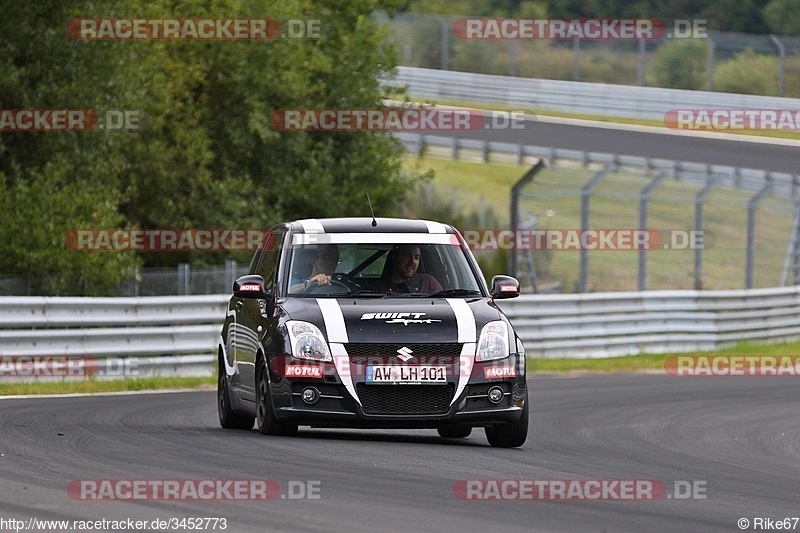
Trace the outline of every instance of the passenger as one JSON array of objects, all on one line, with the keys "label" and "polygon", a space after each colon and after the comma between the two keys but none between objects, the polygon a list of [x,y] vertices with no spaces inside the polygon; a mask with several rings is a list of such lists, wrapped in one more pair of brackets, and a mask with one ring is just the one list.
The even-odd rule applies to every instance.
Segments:
[{"label": "passenger", "polygon": [[387,266],[384,270],[384,275],[381,279],[384,285],[383,290],[390,292],[407,292],[434,293],[442,290],[442,286],[434,276],[418,272],[421,256],[419,245],[399,245],[390,252],[387,258]]}]

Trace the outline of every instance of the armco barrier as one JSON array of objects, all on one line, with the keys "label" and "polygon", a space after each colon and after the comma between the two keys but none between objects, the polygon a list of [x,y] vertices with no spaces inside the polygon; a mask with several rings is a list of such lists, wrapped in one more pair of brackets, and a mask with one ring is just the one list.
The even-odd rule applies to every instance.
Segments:
[{"label": "armco barrier", "polygon": [[512,77],[410,67],[397,67],[397,77],[387,83],[398,86],[407,86],[409,97],[493,103],[519,107],[525,109],[543,109],[555,111],[624,117],[663,120],[666,112],[672,109],[796,109],[800,108],[800,99],[674,89]]},{"label": "armco barrier", "polygon": [[744,341],[767,343],[800,339],[800,286],[793,287],[728,291],[658,291],[553,295],[525,295],[515,299],[498,302],[523,340],[529,356],[548,357],[603,357],[647,352],[659,353],[717,349]]},{"label": "armco barrier", "polygon": [[[0,357],[62,357],[91,358],[110,368],[132,368],[137,377],[168,376],[213,376],[217,340],[230,295],[210,295],[206,296],[188,296],[119,298],[0,297]],[[136,357],[136,364],[126,366],[125,359]],[[0,379],[19,378],[0,372]]]},{"label": "armco barrier", "polygon": [[[743,341],[770,342],[800,339],[800,286],[781,288],[728,291],[658,291],[553,295],[523,295],[516,299],[497,301],[513,323],[530,357],[601,357],[645,352],[658,353],[716,349]],[[64,298],[14,297],[0,298],[0,358],[10,356],[87,356],[112,366],[135,356],[138,376],[213,375],[216,344],[229,295],[136,298]]]}]

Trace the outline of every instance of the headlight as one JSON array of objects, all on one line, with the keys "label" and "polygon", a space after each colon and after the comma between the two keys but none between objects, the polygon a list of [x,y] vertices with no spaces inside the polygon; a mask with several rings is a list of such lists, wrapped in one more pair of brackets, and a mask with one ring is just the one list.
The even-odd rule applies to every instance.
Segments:
[{"label": "headlight", "polygon": [[508,327],[505,321],[494,321],[486,324],[482,329],[478,345],[476,356],[476,362],[488,361],[505,358],[509,356],[508,338]]},{"label": "headlight", "polygon": [[328,346],[320,330],[314,325],[310,323],[301,321],[288,321],[287,326],[289,334],[291,347],[293,356],[297,358],[325,362],[330,362],[332,359]]}]

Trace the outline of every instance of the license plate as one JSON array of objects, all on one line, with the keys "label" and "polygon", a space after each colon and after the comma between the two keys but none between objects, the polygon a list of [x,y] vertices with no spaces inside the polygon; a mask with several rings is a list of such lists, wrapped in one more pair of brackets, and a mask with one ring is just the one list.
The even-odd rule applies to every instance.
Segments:
[{"label": "license plate", "polygon": [[446,383],[446,366],[410,366],[388,365],[368,365],[366,369],[366,383],[388,383],[411,384],[440,383]]}]

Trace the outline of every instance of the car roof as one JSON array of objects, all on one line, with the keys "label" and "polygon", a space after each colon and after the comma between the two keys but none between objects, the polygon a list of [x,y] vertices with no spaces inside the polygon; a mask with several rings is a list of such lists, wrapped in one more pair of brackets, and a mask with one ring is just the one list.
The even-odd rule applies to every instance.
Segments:
[{"label": "car roof", "polygon": [[[452,226],[433,221],[409,219],[389,218],[352,217],[354,218],[339,218],[307,219],[299,220],[288,223],[294,233],[417,233],[428,234],[432,233],[447,234],[452,234],[456,232]],[[376,224],[372,225],[374,220]]]}]

